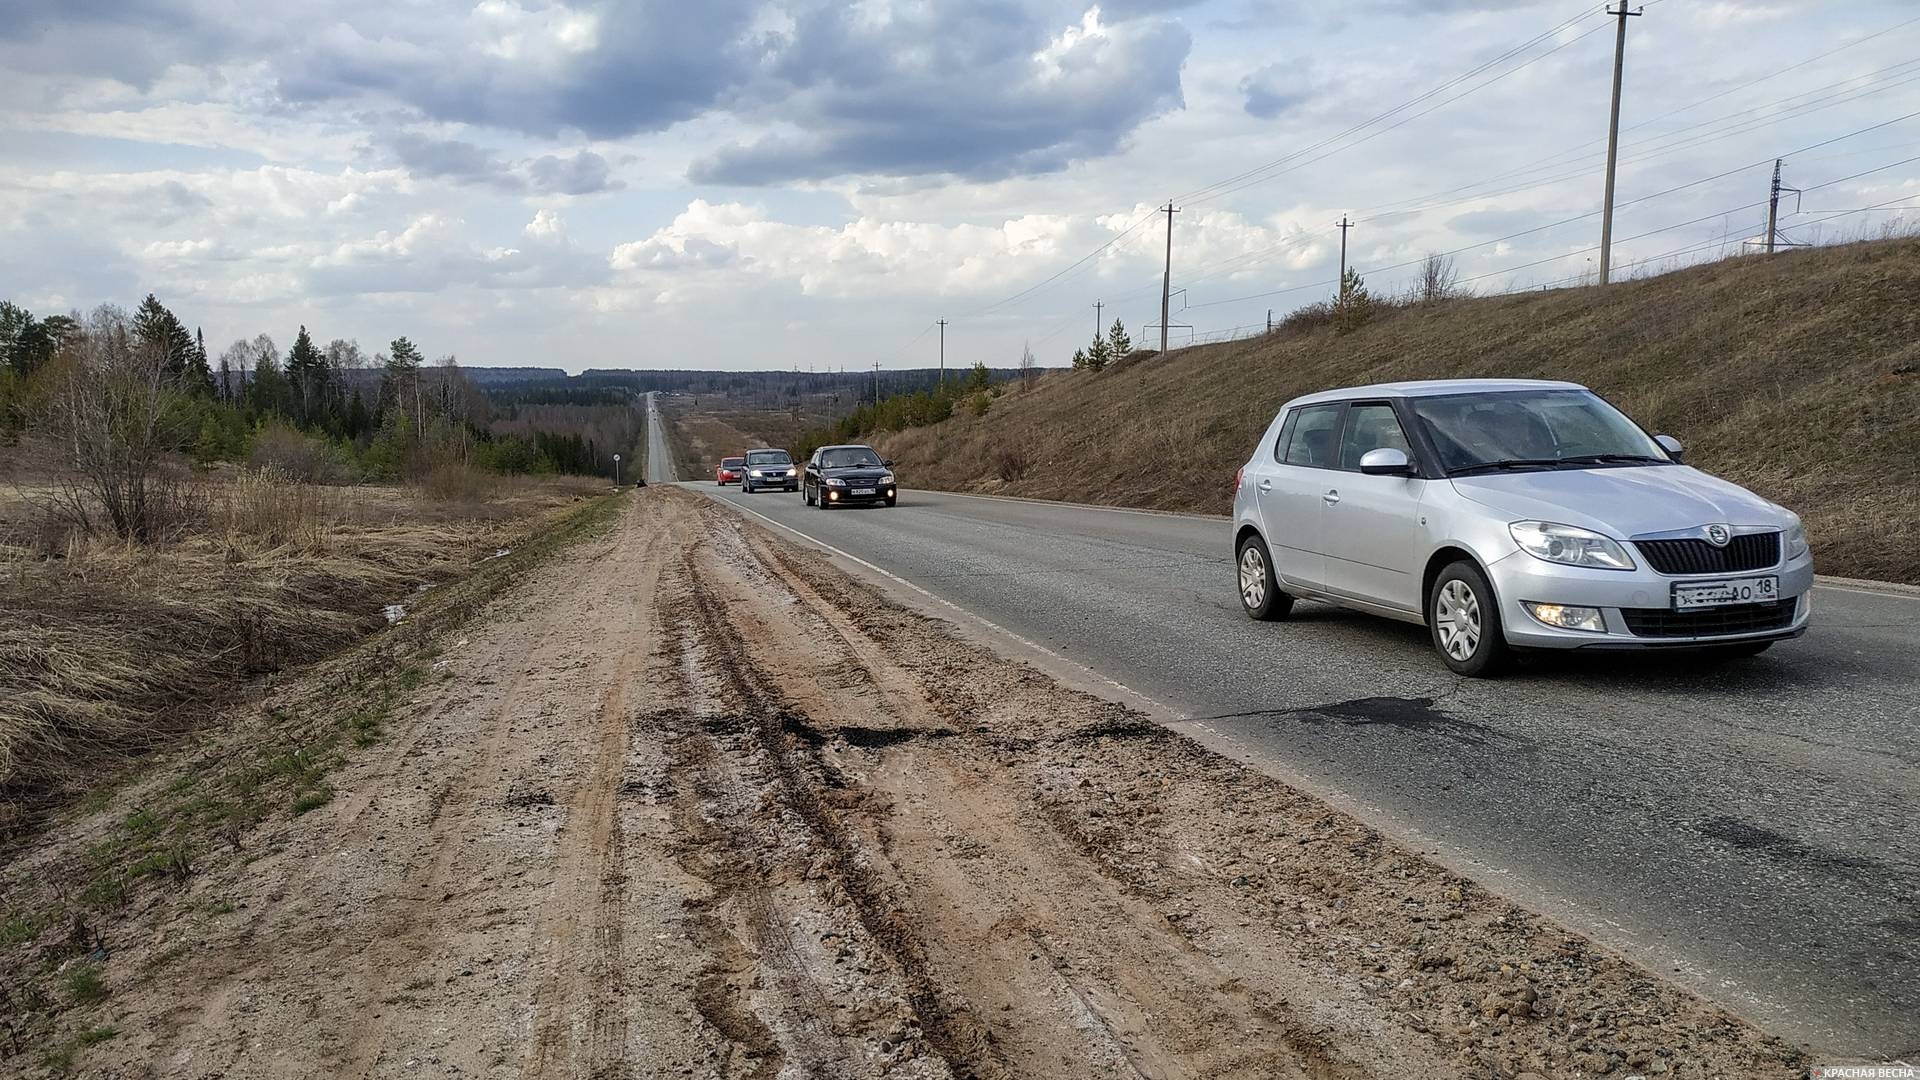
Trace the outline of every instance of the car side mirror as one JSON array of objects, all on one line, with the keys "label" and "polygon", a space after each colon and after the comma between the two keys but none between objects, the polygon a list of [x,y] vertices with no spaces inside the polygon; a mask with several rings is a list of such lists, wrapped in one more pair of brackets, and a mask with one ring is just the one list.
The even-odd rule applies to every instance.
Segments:
[{"label": "car side mirror", "polygon": [[1662,434],[1655,436],[1655,441],[1677,462],[1683,460],[1684,446],[1678,439],[1672,436]]},{"label": "car side mirror", "polygon": [[1411,475],[1412,469],[1410,460],[1404,451],[1394,448],[1380,448],[1369,451],[1362,456],[1360,463],[1360,471],[1367,475],[1392,475],[1407,476]]},{"label": "car side mirror", "polygon": [[883,459],[882,462],[883,467],[892,467],[895,462],[891,459]]}]

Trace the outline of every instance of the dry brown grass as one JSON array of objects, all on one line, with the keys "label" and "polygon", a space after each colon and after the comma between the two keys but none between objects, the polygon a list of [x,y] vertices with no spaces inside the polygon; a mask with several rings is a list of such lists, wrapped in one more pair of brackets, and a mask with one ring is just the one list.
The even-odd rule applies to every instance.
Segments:
[{"label": "dry brown grass", "polygon": [[398,489],[317,487],[267,467],[206,484],[207,515],[197,529],[169,543],[141,545],[68,534],[58,544],[46,544],[31,491],[0,501],[0,599],[0,837],[64,794],[92,785],[124,759],[175,737],[246,679],[327,655],[387,623],[382,609],[424,586],[452,580],[499,547],[514,547],[549,514],[582,498],[577,484],[522,482],[503,486],[479,513],[462,501],[428,501]]},{"label": "dry brown grass", "polygon": [[[1684,440],[1692,463],[1779,501],[1807,518],[1824,573],[1920,583],[1920,547],[1890,540],[1920,528],[1920,244],[1909,238],[1735,260],[1611,286],[1466,299],[1383,313],[1371,325],[1344,337],[1316,327],[1181,351],[1097,375],[1052,372],[1031,389],[1004,394],[984,418],[962,414],[941,425],[884,436],[879,442],[911,485],[1204,513],[1228,512],[1235,472],[1280,404],[1299,394],[1340,386],[1421,378],[1514,377],[1571,379],[1592,386],[1648,426]],[[1000,465],[1008,452],[1024,456],[1030,465],[1008,480]]]}]

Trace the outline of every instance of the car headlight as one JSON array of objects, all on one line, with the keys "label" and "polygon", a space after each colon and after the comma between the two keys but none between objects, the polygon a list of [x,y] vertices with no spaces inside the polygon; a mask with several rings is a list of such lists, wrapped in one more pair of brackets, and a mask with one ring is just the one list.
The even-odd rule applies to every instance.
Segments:
[{"label": "car headlight", "polygon": [[881,476],[879,483],[883,485],[892,485],[896,482],[894,475],[890,473],[886,473]]},{"label": "car headlight", "polygon": [[825,481],[827,486],[834,487],[844,487],[848,485],[845,480],[837,478],[830,478]]},{"label": "car headlight", "polygon": [[1521,521],[1510,524],[1510,533],[1521,549],[1544,561],[1561,564],[1613,570],[1631,570],[1636,565],[1619,543],[1596,532],[1567,525],[1536,521]]},{"label": "car headlight", "polygon": [[1796,520],[1793,526],[1786,530],[1785,540],[1786,550],[1786,559],[1791,560],[1804,556],[1809,551],[1809,544],[1804,524]]},{"label": "car headlight", "polygon": [[797,470],[793,468],[788,468],[785,475],[789,477],[793,477],[797,475]]}]

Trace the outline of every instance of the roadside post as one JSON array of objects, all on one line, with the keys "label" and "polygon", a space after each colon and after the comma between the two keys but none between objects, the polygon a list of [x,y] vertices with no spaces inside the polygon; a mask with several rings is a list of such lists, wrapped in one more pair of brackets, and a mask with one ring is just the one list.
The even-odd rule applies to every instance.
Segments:
[{"label": "roadside post", "polygon": [[615,486],[617,490],[620,486],[620,471],[621,455],[616,452],[613,456],[613,461],[615,469]]}]

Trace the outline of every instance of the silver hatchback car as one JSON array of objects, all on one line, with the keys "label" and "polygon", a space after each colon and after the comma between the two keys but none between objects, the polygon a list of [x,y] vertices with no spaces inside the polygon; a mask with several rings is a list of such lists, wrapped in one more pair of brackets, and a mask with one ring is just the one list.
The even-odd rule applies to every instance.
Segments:
[{"label": "silver hatchback car", "polygon": [[1806,533],[1795,513],[1681,462],[1681,445],[1669,436],[1652,436],[1600,397],[1579,384],[1522,380],[1454,380],[1367,386],[1305,396],[1283,405],[1238,477],[1234,519],[1236,565],[1242,606],[1254,619],[1283,619],[1297,598],[1313,598],[1427,626],[1441,659],[1460,675],[1489,675],[1505,665],[1515,649],[1692,648],[1730,656],[1754,654],[1807,629],[1814,573]]}]

